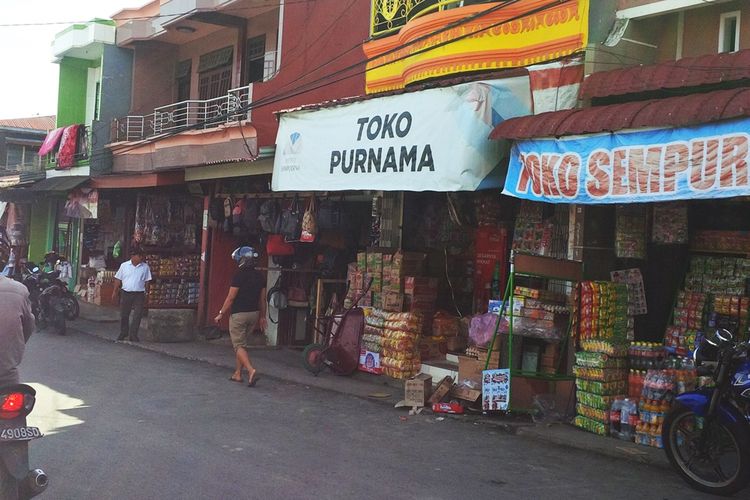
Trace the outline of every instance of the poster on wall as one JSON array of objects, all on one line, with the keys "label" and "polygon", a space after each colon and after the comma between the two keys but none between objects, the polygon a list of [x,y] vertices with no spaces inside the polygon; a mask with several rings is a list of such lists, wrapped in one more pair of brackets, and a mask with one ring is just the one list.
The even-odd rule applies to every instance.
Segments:
[{"label": "poster on wall", "polygon": [[98,190],[86,187],[79,187],[69,192],[67,199],[64,206],[64,211],[65,215],[72,218],[87,219],[96,219],[98,214],[98,207],[99,195]]},{"label": "poster on wall", "polygon": [[648,311],[647,306],[644,283],[641,271],[637,268],[618,270],[610,272],[612,282],[627,284],[628,296],[628,315],[634,316],[647,314]]}]

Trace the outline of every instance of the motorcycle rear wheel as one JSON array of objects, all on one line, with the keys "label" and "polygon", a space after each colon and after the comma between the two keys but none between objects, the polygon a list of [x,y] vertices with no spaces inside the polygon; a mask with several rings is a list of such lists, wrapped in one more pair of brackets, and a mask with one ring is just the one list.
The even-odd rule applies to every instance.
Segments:
[{"label": "motorcycle rear wheel", "polygon": [[[742,424],[722,421],[719,417],[711,423],[709,428],[703,429],[706,420],[686,407],[679,405],[666,416],[663,429],[663,438],[664,448],[671,464],[688,484],[695,489],[717,495],[730,495],[743,489],[750,480],[750,434]],[[701,451],[698,441],[703,432],[708,432],[709,444]],[[730,453],[729,460],[722,460],[724,451]],[[731,472],[723,470],[729,464],[734,464],[731,468]],[[698,466],[703,466],[705,470],[698,470]],[[717,451],[721,456],[714,456]]]},{"label": "motorcycle rear wheel", "polygon": [[76,320],[79,316],[80,312],[80,306],[75,296],[70,295],[62,298],[62,300],[65,306],[65,318],[70,321]]}]

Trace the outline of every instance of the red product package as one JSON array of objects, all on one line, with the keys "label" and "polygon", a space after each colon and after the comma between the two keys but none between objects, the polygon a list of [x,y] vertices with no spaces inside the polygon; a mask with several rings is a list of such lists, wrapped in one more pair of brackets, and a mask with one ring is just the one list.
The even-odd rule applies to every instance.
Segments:
[{"label": "red product package", "polygon": [[443,402],[439,403],[434,403],[431,410],[435,413],[464,414],[463,406],[458,403],[448,403]]}]

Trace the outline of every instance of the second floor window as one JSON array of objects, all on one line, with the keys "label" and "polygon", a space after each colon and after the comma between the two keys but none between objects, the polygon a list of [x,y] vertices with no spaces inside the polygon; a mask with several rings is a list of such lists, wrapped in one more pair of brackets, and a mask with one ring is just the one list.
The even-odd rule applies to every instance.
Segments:
[{"label": "second floor window", "polygon": [[266,39],[264,34],[247,40],[246,59],[246,83],[263,82],[265,74],[265,49]]},{"label": "second floor window", "polygon": [[175,83],[177,94],[177,102],[182,102],[190,99],[192,61],[188,59],[184,61],[179,62],[176,68],[175,77]]},{"label": "second floor window", "polygon": [[740,11],[735,11],[722,14],[720,17],[719,39],[718,53],[735,52],[739,50],[740,18]]},{"label": "second floor window", "polygon": [[201,56],[198,69],[199,75],[198,87],[199,93],[199,99],[206,100],[226,95],[231,88],[232,74],[233,48],[231,46]]},{"label": "second floor window", "polygon": [[18,144],[8,143],[6,149],[6,169],[22,172],[23,171],[34,171],[39,169],[38,147],[34,147]]}]

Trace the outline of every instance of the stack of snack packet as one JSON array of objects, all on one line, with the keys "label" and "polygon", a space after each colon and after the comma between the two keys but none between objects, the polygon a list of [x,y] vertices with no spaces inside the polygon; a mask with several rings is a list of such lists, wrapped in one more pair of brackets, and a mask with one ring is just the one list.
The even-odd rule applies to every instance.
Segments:
[{"label": "stack of snack packet", "polygon": [[609,416],[611,406],[615,399],[628,394],[628,367],[627,363],[629,327],[628,320],[628,298],[626,285],[607,282],[582,282],[579,289],[580,299],[580,320],[578,333],[580,351],[576,353],[576,364],[574,368],[577,392],[577,415],[575,419],[575,425],[586,430],[602,435],[609,435]]},{"label": "stack of snack packet", "polygon": [[410,378],[420,372],[421,362],[419,356],[419,340],[423,327],[423,318],[421,314],[413,313],[384,313],[384,323],[381,364],[383,368],[383,374],[393,378],[402,379]]}]

